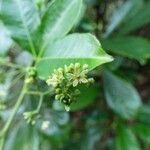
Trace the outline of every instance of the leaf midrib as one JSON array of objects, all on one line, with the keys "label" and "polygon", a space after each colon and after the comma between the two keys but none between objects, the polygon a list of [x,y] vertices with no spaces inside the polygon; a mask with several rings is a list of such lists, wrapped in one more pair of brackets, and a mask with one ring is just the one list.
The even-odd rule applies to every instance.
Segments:
[{"label": "leaf midrib", "polygon": [[45,57],[40,59],[39,61],[41,61],[51,59],[110,59],[111,62],[113,59],[110,55],[102,55],[104,56],[99,56],[95,57],[91,56],[92,57]]},{"label": "leaf midrib", "polygon": [[22,8],[20,4],[19,0],[15,0],[19,8],[21,20],[22,20],[22,24],[26,32],[28,40],[30,46],[31,52],[32,52],[34,56],[36,56],[36,52],[35,47],[33,43],[33,41],[31,37],[30,33],[26,24],[24,20],[26,20],[23,18],[25,18],[23,13],[22,12]]},{"label": "leaf midrib", "polygon": [[[49,33],[49,36],[46,38],[49,39],[51,35],[57,28],[61,23],[62,22],[65,15],[68,11],[70,8],[71,7],[73,6],[71,5],[73,5],[75,1],[72,1],[72,3],[70,1],[70,5],[64,10],[66,11],[62,11],[64,12],[59,16],[61,17],[58,17],[58,18],[54,25],[53,24],[53,29],[52,27]],[[47,45],[49,41],[47,39],[47,43],[46,41],[44,45],[43,45],[41,49],[43,50],[43,48],[44,50]]]}]

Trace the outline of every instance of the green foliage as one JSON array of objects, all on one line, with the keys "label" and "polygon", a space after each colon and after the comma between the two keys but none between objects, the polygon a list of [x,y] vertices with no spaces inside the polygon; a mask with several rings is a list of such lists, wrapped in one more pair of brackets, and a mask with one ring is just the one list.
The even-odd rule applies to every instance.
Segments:
[{"label": "green foliage", "polygon": [[135,115],[139,109],[139,108],[141,105],[141,101],[139,96],[137,92],[132,85],[131,86],[128,82],[124,81],[111,73],[107,71],[106,71],[103,76],[104,76],[104,80],[105,96],[108,104],[117,114],[126,119],[134,118]]},{"label": "green foliage", "polygon": [[[147,0],[115,0],[111,1],[99,0],[1,0],[0,3],[0,150],[59,150],[150,150],[150,97],[149,93],[150,75],[150,34],[149,30],[150,18],[150,2]],[[65,111],[70,109],[70,112]]]},{"label": "green foliage", "polygon": [[130,32],[135,31],[135,30],[140,28],[141,27],[150,23],[150,17],[149,19],[150,13],[149,9],[150,7],[150,2],[146,2],[148,3],[144,3],[146,4],[144,5],[143,6],[129,21],[129,18],[120,30],[121,35],[122,34],[126,34]]},{"label": "green foliage", "polygon": [[43,15],[41,27],[41,31],[43,34],[43,36],[41,48],[42,51],[46,48],[48,44],[53,42],[55,40],[65,36],[71,29],[73,26],[80,12],[82,4],[82,0],[71,0],[73,1],[67,0],[55,0],[57,1],[52,1],[49,5],[44,15]]},{"label": "green foliage", "polygon": [[[94,36],[89,34],[71,34],[60,40],[58,40],[51,45],[52,44],[50,44],[43,57],[37,64],[37,70],[38,76],[42,79],[47,79],[48,75],[49,75],[57,68],[62,67],[65,65],[70,65],[68,64],[73,63],[77,62],[81,64],[88,64],[90,70],[96,67],[101,64],[108,62],[112,60],[112,58],[103,51],[101,46],[100,44]],[[44,69],[47,68],[49,69]]]},{"label": "green foliage", "polygon": [[0,13],[0,17],[3,22],[6,26],[10,32],[11,36],[21,47],[26,49],[30,51],[34,54],[35,54],[35,49],[34,40],[35,32],[40,24],[40,19],[36,4],[34,0],[21,1],[19,0],[4,0],[6,1],[2,1],[1,6]]},{"label": "green foliage", "polygon": [[136,138],[132,130],[124,125],[124,124],[121,123],[123,122],[119,122],[117,125],[116,130],[117,130],[116,145],[116,149],[119,150],[134,150],[132,149],[136,150],[140,150],[140,148]]},{"label": "green foliage", "polygon": [[109,50],[111,52],[118,54],[122,56],[127,57],[132,59],[133,58],[141,62],[142,63],[143,63],[149,59],[150,57],[150,43],[147,39],[139,37],[123,36],[125,37],[116,37],[112,38],[102,41],[102,43],[105,49]]}]

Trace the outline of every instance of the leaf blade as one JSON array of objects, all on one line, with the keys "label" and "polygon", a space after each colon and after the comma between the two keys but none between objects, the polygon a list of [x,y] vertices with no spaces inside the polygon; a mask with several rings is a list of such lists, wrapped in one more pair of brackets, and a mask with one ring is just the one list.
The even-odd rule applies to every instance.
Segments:
[{"label": "leaf blade", "polygon": [[89,34],[72,34],[68,36],[67,36],[64,38],[55,42],[54,44],[50,45],[46,52],[45,53],[44,57],[38,62],[37,67],[37,71],[40,78],[45,79],[54,71],[54,69],[61,67],[64,67],[64,65],[69,65],[70,63],[74,63],[78,62],[82,64],[88,64],[90,68],[91,69],[92,69],[99,65],[107,62],[112,61],[112,57],[106,54],[102,49],[100,44],[93,35]]},{"label": "leaf blade", "polygon": [[103,76],[104,80],[104,91],[107,102],[107,103],[111,109],[115,112],[120,116],[125,119],[129,119],[134,118],[137,113],[138,112],[141,105],[141,100],[139,95],[136,90],[132,85],[125,81],[119,78],[112,73],[108,71],[105,71]]},{"label": "leaf blade", "polygon": [[132,149],[136,150],[140,150],[140,147],[138,142],[134,134],[130,128],[125,126],[122,122],[119,122],[116,127],[117,134],[116,141],[116,149],[119,150],[134,150]]},{"label": "leaf blade", "polygon": [[111,52],[113,52],[120,55],[127,57],[131,59],[135,59],[143,63],[144,62],[148,59],[150,58],[150,43],[147,39],[140,37],[126,36],[124,37],[116,37],[104,40],[102,40],[102,44],[104,48]]},{"label": "leaf blade", "polygon": [[41,30],[42,30],[43,37],[42,52],[46,48],[48,43],[53,41],[66,35],[70,30],[73,26],[79,14],[81,8],[82,0],[71,0],[73,1],[67,0],[54,0],[49,6],[49,7],[46,12],[42,20]]},{"label": "leaf blade", "polygon": [[4,0],[6,1],[2,1],[1,9],[0,11],[0,15],[1,19],[10,32],[12,38],[20,45],[24,48],[28,50],[32,51],[32,53],[35,53],[35,48],[33,40],[33,34],[37,29],[40,23],[40,20],[36,5],[34,0]]}]

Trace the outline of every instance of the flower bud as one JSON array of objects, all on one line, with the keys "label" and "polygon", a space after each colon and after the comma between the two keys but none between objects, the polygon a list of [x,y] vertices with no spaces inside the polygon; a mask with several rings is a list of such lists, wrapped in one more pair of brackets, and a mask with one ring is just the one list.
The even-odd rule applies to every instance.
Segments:
[{"label": "flower bud", "polygon": [[88,65],[86,64],[83,65],[83,70],[84,70],[88,69]]}]

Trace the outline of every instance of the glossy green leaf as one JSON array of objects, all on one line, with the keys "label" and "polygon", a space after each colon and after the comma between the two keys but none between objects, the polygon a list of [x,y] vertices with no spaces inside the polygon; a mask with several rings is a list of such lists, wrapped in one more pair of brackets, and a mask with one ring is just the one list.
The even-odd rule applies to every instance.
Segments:
[{"label": "glossy green leaf", "polygon": [[68,36],[67,36],[64,38],[57,41],[53,44],[49,45],[48,49],[45,51],[44,58],[41,59],[36,66],[38,75],[40,78],[45,79],[56,69],[60,67],[64,67],[64,65],[68,65],[72,63],[76,63],[78,62],[82,64],[88,64],[90,68],[91,69],[92,69],[104,63],[112,61],[112,58],[103,51],[101,46],[97,39],[92,35],[90,34],[72,34]]},{"label": "glossy green leaf", "polygon": [[72,103],[70,107],[70,111],[76,111],[80,109],[84,108],[91,104],[95,99],[99,92],[97,88],[98,87],[92,86],[88,86],[90,87],[84,87],[80,88],[81,94],[79,98],[77,98],[76,102]]},{"label": "glossy green leaf", "polygon": [[116,150],[140,150],[140,147],[138,142],[134,134],[131,129],[127,127],[123,124],[122,123],[118,123],[116,129],[117,134],[116,141]]},{"label": "glossy green leaf", "polygon": [[121,27],[119,32],[122,34],[126,34],[130,32],[140,28],[141,27],[150,23],[150,2],[149,2],[145,3],[145,4],[142,9],[139,9],[141,10],[137,13],[136,14],[134,17],[129,20]]},{"label": "glossy green leaf", "polygon": [[110,72],[109,71],[105,71],[103,76],[104,80],[104,90],[106,99],[108,104],[110,108],[112,108],[114,112],[115,112],[122,117],[126,119],[133,118],[136,114],[138,112],[139,108],[141,105],[141,100],[139,95],[135,88],[132,85],[116,76]]},{"label": "glossy green leaf", "polygon": [[137,123],[139,124],[135,124],[132,128],[139,138],[143,140],[148,143],[150,143],[150,125],[148,124],[143,124]]},{"label": "glossy green leaf", "polygon": [[54,40],[55,40],[64,36],[68,33],[73,26],[77,19],[81,9],[82,4],[82,0],[55,0],[51,2],[47,10],[42,19],[41,31],[43,35],[43,43],[41,48],[42,52],[46,48],[48,44]]},{"label": "glossy green leaf", "polygon": [[132,59],[132,58],[137,60],[141,62],[142,63],[146,61],[146,60],[150,58],[150,42],[146,39],[139,37],[132,37],[126,36],[128,37],[115,37],[110,39],[102,40],[102,45],[104,48],[105,49],[111,52],[127,57]]},{"label": "glossy green leaf", "polygon": [[149,118],[150,118],[150,103],[146,104],[143,104],[137,116],[137,120],[139,120],[141,122],[150,124],[150,119],[146,119]]},{"label": "glossy green leaf", "polygon": [[124,4],[123,2],[121,6],[118,7],[120,8],[115,9],[113,13],[109,23],[106,29],[106,31],[105,36],[109,36],[120,24],[126,20],[126,18],[133,16],[133,15],[138,11],[142,4],[142,0],[128,0],[124,2]]},{"label": "glossy green leaf", "polygon": [[1,6],[0,13],[0,17],[3,22],[10,32],[11,33],[11,37],[24,48],[34,53],[35,49],[33,37],[34,37],[34,34],[40,24],[40,20],[38,12],[37,7],[35,0],[3,0]]}]

